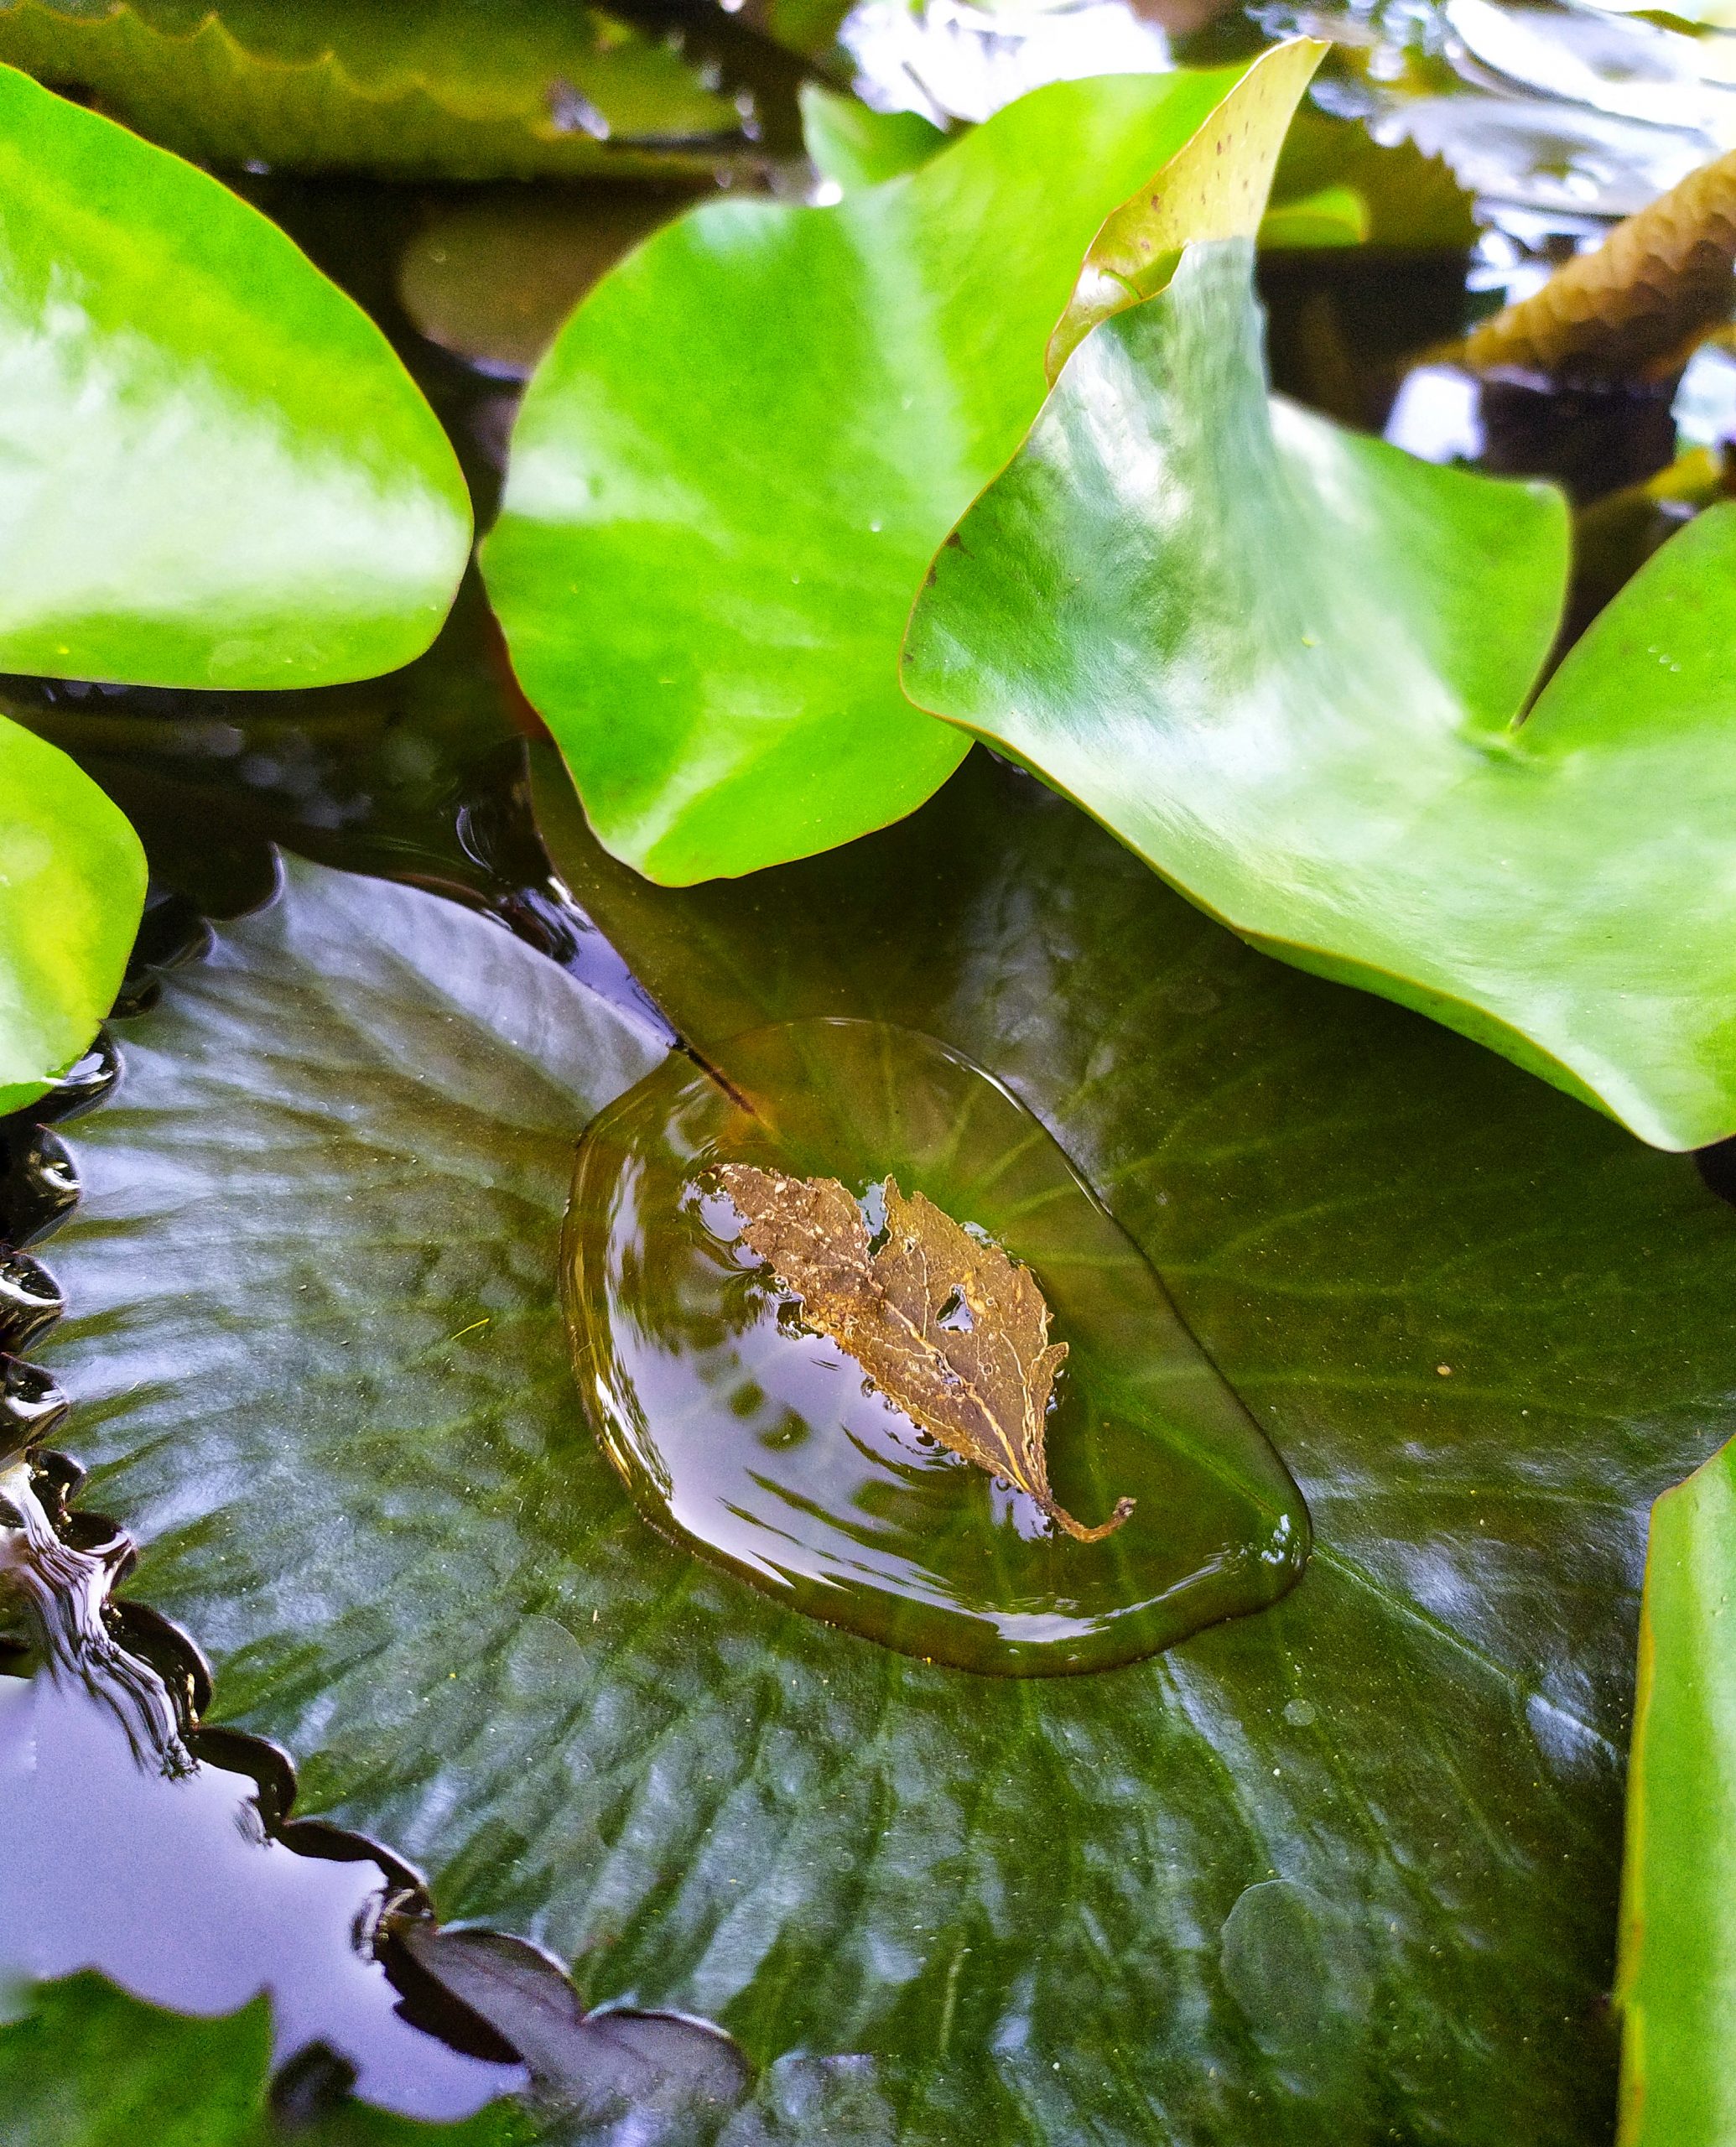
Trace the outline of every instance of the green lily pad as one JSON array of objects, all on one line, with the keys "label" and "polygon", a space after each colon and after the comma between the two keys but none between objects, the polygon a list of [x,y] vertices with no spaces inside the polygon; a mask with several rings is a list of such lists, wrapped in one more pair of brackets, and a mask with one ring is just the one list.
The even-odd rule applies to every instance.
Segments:
[{"label": "green lily pad", "polygon": [[1726,647],[1736,609],[1736,509],[1712,509],[1662,549],[1601,615],[1525,714],[1559,621],[1568,553],[1565,506],[1555,491],[1431,466],[1266,396],[1245,241],[1192,249],[1164,296],[1115,317],[1077,351],[1024,448],[943,548],[912,621],[903,675],[913,700],[1000,744],[1085,806],[1179,889],[1269,953],[1412,1005],[1605,1110],[1653,1144],[1686,1149],[1736,1130],[1736,944],[1729,929],[1736,791],[1724,751]]},{"label": "green lily pad", "polygon": [[1408,138],[1392,143],[1376,142],[1364,123],[1333,118],[1306,107],[1296,115],[1284,142],[1273,181],[1274,199],[1281,205],[1341,189],[1354,194],[1364,205],[1367,220],[1366,242],[1386,253],[1463,252],[1474,244],[1479,233],[1470,192],[1463,188],[1443,159],[1423,154]]},{"label": "green lily pad", "polygon": [[0,193],[7,203],[0,275],[0,669],[175,686],[276,687],[325,684],[395,669],[428,647],[450,605],[470,548],[469,497],[446,437],[377,329],[268,221],[209,177],[110,122],[0,66]]},{"label": "green lily pad", "polygon": [[[399,174],[485,179],[621,169],[709,169],[720,155],[750,148],[730,91],[756,79],[768,107],[779,97],[790,109],[782,131],[793,134],[793,63],[721,15],[710,38],[703,15],[693,23],[697,45],[720,44],[720,52],[682,51],[606,10],[541,0],[438,0],[408,9],[376,0],[5,0],[0,6],[0,58],[50,85],[81,91],[150,138],[188,156],[231,167],[260,162],[286,169],[364,169]],[[707,58],[736,61],[728,88],[701,79]]]},{"label": "green lily pad", "polygon": [[1292,201],[1276,204],[1266,212],[1258,226],[1258,242],[1262,250],[1300,250],[1359,246],[1367,242],[1371,226],[1368,204],[1353,187],[1334,185]]},{"label": "green lily pad", "polygon": [[749,200],[709,202],[657,234],[599,283],[568,323],[533,377],[515,430],[502,518],[481,549],[485,574],[522,684],[562,746],[602,840],[650,877],[675,882],[738,873],[830,846],[902,816],[933,792],[962,756],[958,735],[912,710],[897,692],[895,656],[913,593],[944,530],[1012,452],[1041,402],[1042,351],[1102,216],[1185,143],[1239,77],[1230,70],[1057,84],[1017,101],[910,175],[821,209]]},{"label": "green lily pad", "polygon": [[143,907],[146,878],[144,855],[128,823],[97,785],[57,748],[0,716],[0,1115],[19,1108],[44,1093],[89,1045],[120,986]]},{"label": "green lily pad", "polygon": [[651,1057],[576,986],[487,923],[419,895],[294,867],[283,907],[222,930],[216,955],[122,1033],[124,1085],[72,1138],[85,1202],[44,1250],[73,1307],[43,1354],[75,1396],[69,1443],[98,1468],[90,1495],[144,1539],[137,1593],[184,1619],[215,1655],[221,1713],[283,1740],[302,1764],[303,1805],[367,1829],[428,1867],[441,1913],[527,1931],[576,1959],[582,1991],[717,2018],[761,2065],[786,2051],[854,2056],[907,2142],[1220,2142],[1249,2124],[1286,2144],[1411,2137],[1575,2147],[1606,2125],[1614,2081],[1605,2009],[1641,1534],[1647,1503],[1729,1429],[1736,1220],[1692,1171],[1410,1014],[1259,959],[1040,786],[980,757],[915,820],[813,865],[683,896],[566,844],[560,860],[715,1061],[756,1020],[854,1011],[937,1033],[1016,1087],[1159,1269],[1196,1335],[1297,1474],[1318,1527],[1314,1562],[1285,1601],[1130,1669],[1034,1685],[947,1671],[822,1627],[655,1536],[582,1429],[555,1307],[556,1242],[579,1123]]},{"label": "green lily pad", "polygon": [[278,2147],[292,2138],[297,2147],[529,2147],[535,2129],[515,2104],[497,2104],[458,2124],[422,2124],[348,2100],[285,2128],[273,2119],[268,2100],[273,2033],[263,1999],[230,2015],[208,2020],[173,2014],[140,2003],[92,1974],[33,1988],[22,2015],[0,2025],[0,2108],[4,2110],[8,2147]]},{"label": "green lily pad", "polygon": [[920,113],[912,111],[878,112],[856,99],[813,84],[804,86],[800,98],[805,143],[809,157],[820,174],[845,193],[885,182],[917,169],[948,145],[949,134]]},{"label": "green lily pad", "polygon": [[1736,1653],[1729,1633],[1729,1603],[1736,1564],[1736,1450],[1728,1445],[1655,1505],[1648,1555],[1629,1789],[1619,1987],[1624,2030],[1622,2147],[1719,2147],[1736,2126],[1736,2092],[1725,2059],[1736,2014],[1736,1977],[1731,1973],[1733,1876],[1736,1872]]}]

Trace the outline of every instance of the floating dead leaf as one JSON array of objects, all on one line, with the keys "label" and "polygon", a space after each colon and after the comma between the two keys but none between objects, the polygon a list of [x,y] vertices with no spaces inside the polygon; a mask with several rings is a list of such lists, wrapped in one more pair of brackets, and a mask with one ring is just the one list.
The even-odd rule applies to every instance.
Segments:
[{"label": "floating dead leaf", "polygon": [[1729,319],[1736,296],[1736,152],[1692,172],[1677,186],[1616,226],[1601,245],[1568,261],[1537,291],[1479,325],[1463,346],[1463,361],[1475,371],[1513,367],[1579,382],[1616,382],[1667,377],[1713,328]]},{"label": "floating dead leaf", "polygon": [[1085,1527],[1058,1505],[1048,1485],[1045,1448],[1045,1415],[1067,1344],[1048,1343],[1049,1310],[1032,1275],[998,1248],[976,1239],[919,1193],[907,1199],[891,1178],[885,1183],[886,1239],[876,1254],[857,1200],[836,1179],[799,1179],[745,1164],[725,1164],[719,1173],[724,1188],[744,1218],[743,1242],[772,1269],[781,1286],[800,1297],[807,1322],[847,1350],[884,1395],[945,1447],[1026,1492],[1048,1518],[1079,1541],[1097,1542],[1117,1529],[1132,1510],[1133,1500],[1120,1500],[1109,1521]]}]

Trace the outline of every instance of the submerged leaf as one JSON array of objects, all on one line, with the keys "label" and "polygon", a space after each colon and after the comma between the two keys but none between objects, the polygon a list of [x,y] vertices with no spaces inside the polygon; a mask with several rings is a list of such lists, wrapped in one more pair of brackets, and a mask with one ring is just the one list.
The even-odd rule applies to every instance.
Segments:
[{"label": "submerged leaf", "polygon": [[1465,341],[1463,361],[1479,372],[1510,366],[1572,380],[1614,382],[1667,377],[1710,330],[1729,318],[1736,299],[1736,151],[1692,171],[1670,191],[1619,224],[1600,245],[1567,261],[1538,290],[1480,325]]},{"label": "submerged leaf", "polygon": [[907,1198],[891,1178],[885,1183],[886,1242],[874,1254],[860,1204],[836,1179],[801,1178],[733,1162],[719,1172],[724,1188],[745,1218],[744,1240],[802,1300],[805,1318],[852,1355],[884,1394],[946,1447],[1026,1493],[1048,1518],[1079,1541],[1095,1542],[1114,1532],[1134,1510],[1131,1500],[1120,1499],[1109,1522],[1089,1528],[1063,1510],[1050,1493],[1045,1451],[1045,1417],[1067,1344],[1048,1343],[1049,1310],[1032,1274],[997,1247],[980,1242],[919,1192]]},{"label": "submerged leaf", "polygon": [[1377,142],[1363,122],[1334,118],[1305,104],[1296,114],[1283,143],[1272,184],[1276,214],[1324,191],[1344,188],[1361,201],[1367,218],[1366,242],[1377,251],[1398,254],[1463,252],[1474,243],[1478,228],[1470,196],[1441,158],[1425,155],[1408,139],[1392,143]]},{"label": "submerged leaf", "polygon": [[526,0],[424,0],[413,9],[372,0],[0,0],[0,57],[49,84],[80,93],[151,139],[199,160],[233,167],[256,161],[288,170],[352,169],[470,179],[683,167],[709,170],[721,153],[748,148],[730,91],[751,87],[742,73],[708,86],[706,62],[765,62],[767,106],[781,102],[782,147],[793,148],[793,63],[719,12],[715,38],[697,10],[685,52],[600,9]]},{"label": "submerged leaf", "polygon": [[1367,242],[1371,226],[1368,205],[1353,187],[1335,184],[1311,195],[1268,207],[1258,226],[1258,241],[1262,251],[1309,250],[1360,246]]}]

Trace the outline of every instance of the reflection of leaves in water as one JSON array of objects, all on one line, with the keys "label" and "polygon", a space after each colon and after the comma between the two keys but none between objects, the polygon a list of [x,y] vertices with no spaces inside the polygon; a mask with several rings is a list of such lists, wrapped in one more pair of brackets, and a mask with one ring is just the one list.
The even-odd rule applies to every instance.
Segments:
[{"label": "reflection of leaves in water", "polygon": [[1057,1504],[1049,1488],[1044,1443],[1045,1412],[1068,1345],[1047,1342],[1049,1310],[1032,1276],[997,1247],[980,1242],[919,1193],[907,1198],[891,1178],[886,1182],[886,1241],[874,1254],[860,1205],[837,1179],[798,1179],[743,1164],[725,1164],[719,1175],[745,1219],[743,1240],[803,1301],[805,1318],[847,1350],[887,1396],[943,1445],[1026,1492],[1047,1517],[1079,1541],[1098,1541],[1117,1529],[1132,1510],[1131,1500],[1119,1500],[1109,1522],[1085,1527]]}]

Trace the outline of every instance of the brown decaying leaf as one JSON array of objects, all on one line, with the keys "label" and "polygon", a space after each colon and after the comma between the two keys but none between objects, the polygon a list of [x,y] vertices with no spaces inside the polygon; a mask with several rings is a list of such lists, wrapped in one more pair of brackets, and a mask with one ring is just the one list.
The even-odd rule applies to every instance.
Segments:
[{"label": "brown decaying leaf", "polygon": [[972,1235],[919,1193],[907,1199],[891,1178],[886,1182],[886,1238],[876,1254],[858,1202],[836,1179],[803,1179],[734,1162],[720,1170],[720,1183],[744,1219],[743,1242],[772,1269],[781,1285],[801,1298],[805,1320],[848,1352],[884,1395],[944,1446],[1026,1492],[1050,1520],[1080,1542],[1099,1541],[1125,1522],[1135,1502],[1120,1499],[1108,1522],[1087,1528],[1059,1506],[1048,1487],[1045,1449],[1045,1415],[1067,1344],[1048,1343],[1049,1310],[1030,1271]]},{"label": "brown decaying leaf", "polygon": [[1736,295],[1736,151],[1690,173],[1677,186],[1619,225],[1598,247],[1567,262],[1536,293],[1480,324],[1463,346],[1463,361],[1474,371],[1512,367],[1580,382],[1619,382],[1667,377],[1711,329],[1729,318]]}]

